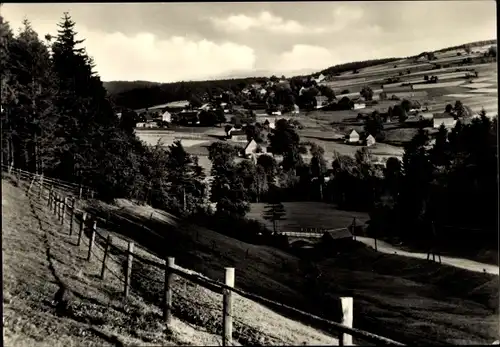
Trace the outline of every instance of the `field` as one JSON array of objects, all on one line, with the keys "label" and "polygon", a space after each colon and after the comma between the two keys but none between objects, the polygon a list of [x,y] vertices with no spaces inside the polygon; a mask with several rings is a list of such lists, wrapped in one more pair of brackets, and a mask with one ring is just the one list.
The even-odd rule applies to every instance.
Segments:
[{"label": "field", "polygon": [[[335,296],[351,294],[354,298],[354,326],[403,342],[422,344],[490,343],[498,337],[498,276],[472,272],[423,260],[376,252],[360,244],[358,250],[340,257],[321,260],[314,264],[322,274],[313,286],[307,279],[311,269],[307,262],[292,255],[268,246],[253,245],[230,238],[210,230],[166,217],[164,212],[130,204],[119,204],[120,209],[103,204],[92,207],[92,211],[104,215],[109,208],[131,221],[114,232],[125,232],[139,244],[161,254],[175,254],[177,264],[216,279],[223,279],[224,266],[234,266],[236,270],[236,286],[240,288],[327,318],[335,319]],[[321,221],[321,225],[342,227],[351,222],[354,214],[362,221],[364,215],[334,210],[326,206],[299,205],[295,209],[288,205],[293,223],[307,223]],[[245,319],[249,325],[283,336],[280,320],[262,315],[245,314],[248,310],[237,311],[238,319]],[[187,290],[190,298],[195,302],[206,303],[214,301],[213,294],[189,286]],[[145,297],[157,298],[161,293],[160,288],[152,282],[144,283],[136,282],[136,289],[141,291]],[[143,272],[161,281],[164,274],[141,268]],[[262,205],[255,205],[251,212],[257,218],[262,209]],[[138,227],[137,222],[157,232],[151,232],[143,227]],[[198,315],[202,321],[206,313],[199,310]],[[309,217],[305,211],[319,211]],[[305,324],[316,326],[312,322],[304,321]],[[301,343],[297,339],[288,343]]]},{"label": "field", "polygon": [[[354,217],[358,220],[358,225],[364,223],[370,219],[366,213],[337,210],[332,204],[312,202],[283,202],[286,212],[286,219],[279,223],[280,231],[299,231],[298,228],[305,227],[310,227],[330,229],[334,229],[346,227],[352,223]],[[248,218],[257,220],[265,224],[268,228],[272,229],[272,222],[263,219],[262,214],[265,209],[266,204],[262,203],[252,203],[250,212],[247,215]]]}]

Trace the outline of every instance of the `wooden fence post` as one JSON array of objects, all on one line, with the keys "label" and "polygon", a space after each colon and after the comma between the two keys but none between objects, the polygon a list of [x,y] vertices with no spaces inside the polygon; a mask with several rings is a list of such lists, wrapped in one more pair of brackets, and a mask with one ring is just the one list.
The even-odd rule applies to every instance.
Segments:
[{"label": "wooden fence post", "polygon": [[34,178],[32,178],[28,189],[27,192],[28,196],[30,194],[33,184],[35,180],[35,176],[32,177]]},{"label": "wooden fence post", "polygon": [[[353,297],[340,297],[341,302],[342,312],[341,324],[349,328],[353,327]],[[343,333],[339,333],[339,346],[343,346],[352,345],[352,335],[347,334]]]},{"label": "wooden fence post", "polygon": [[68,198],[66,197],[64,197],[62,203],[61,224],[65,225],[64,224],[65,217],[66,213],[66,209],[68,201]]},{"label": "wooden fence post", "polygon": [[[222,346],[228,346],[232,345],[232,320],[233,302],[232,291],[228,289],[224,289],[223,294],[223,327]],[[234,287],[235,277],[235,269],[227,267],[225,270],[225,285],[230,287]]]},{"label": "wooden fence post", "polygon": [[87,216],[87,213],[84,212],[82,215],[82,219],[81,220],[79,232],[77,246],[79,246],[81,245],[81,241],[85,225]]},{"label": "wooden fence post", "polygon": [[58,204],[58,220],[60,221],[62,217],[62,208],[64,201],[63,203],[63,199],[62,194],[60,197],[59,195]]},{"label": "wooden fence post", "polygon": [[75,204],[75,200],[74,198],[70,201],[72,201],[70,212],[69,223],[69,233],[71,237],[73,232],[74,214]]},{"label": "wooden fence post", "polygon": [[112,237],[113,236],[109,235],[108,236],[104,251],[102,267],[100,277],[102,279],[104,279],[105,276],[106,262],[108,255],[109,250],[112,243]]},{"label": "wooden fence post", "polygon": [[131,276],[132,272],[133,258],[134,245],[133,241],[128,243],[127,262],[125,274],[125,278],[124,297],[126,298],[128,297],[130,289]]},{"label": "wooden fence post", "polygon": [[172,288],[174,281],[174,275],[171,270],[175,263],[175,258],[168,256],[165,268],[165,276],[164,299],[164,310],[163,314],[165,322],[167,325],[171,323],[172,311]]},{"label": "wooden fence post", "polygon": [[89,261],[91,260],[92,252],[94,244],[95,239],[95,235],[97,227],[97,220],[94,220],[93,225],[91,230],[91,234],[89,240],[89,246],[88,250],[87,261]]},{"label": "wooden fence post", "polygon": [[40,177],[39,186],[38,195],[38,199],[41,199],[42,194],[43,190],[43,174],[41,174]]},{"label": "wooden fence post", "polygon": [[51,184],[49,187],[49,197],[48,206],[51,207],[53,196],[53,187]]},{"label": "wooden fence post", "polygon": [[79,199],[83,198],[82,197],[82,186],[80,182],[79,187]]},{"label": "wooden fence post", "polygon": [[352,225],[352,229],[353,239],[356,240],[356,233],[355,235],[356,229],[356,217],[354,217],[353,220]]}]

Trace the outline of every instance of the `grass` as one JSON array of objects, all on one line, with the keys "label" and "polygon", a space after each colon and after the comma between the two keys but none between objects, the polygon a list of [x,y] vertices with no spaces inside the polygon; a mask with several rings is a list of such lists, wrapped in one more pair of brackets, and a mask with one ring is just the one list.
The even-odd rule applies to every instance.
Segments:
[{"label": "grass", "polygon": [[[349,226],[352,222],[355,216],[359,224],[365,222],[370,219],[366,213],[358,212],[344,211],[336,209],[333,205],[325,203],[309,202],[283,202],[286,212],[285,220],[279,222],[280,231],[297,231],[301,227],[324,228],[331,228],[335,229]],[[250,212],[247,214],[247,218],[255,219],[265,224],[268,228],[272,229],[272,222],[263,219],[262,214],[265,209],[266,203],[252,203]]]},{"label": "grass", "polygon": [[[67,235],[67,224],[62,230],[44,204],[29,201],[19,189],[3,180],[4,238],[4,293],[6,341],[30,344],[36,340],[37,344],[100,346],[114,344],[117,339],[128,345],[216,345],[220,345],[222,296],[199,286],[195,286],[181,278],[175,279],[173,304],[174,320],[169,330],[162,322],[161,313],[164,273],[138,260],[133,264],[131,297],[122,301],[124,265],[126,259],[111,251],[110,269],[104,282],[98,279],[102,256],[102,240],[98,236],[94,255],[91,262],[85,262],[87,242],[75,251],[75,238]],[[125,221],[121,219],[121,228],[114,229],[124,238],[139,239],[137,231],[144,237],[137,244],[135,255],[162,263],[161,259],[152,255],[139,246],[145,244],[158,253],[174,255],[178,265],[210,262],[208,254],[223,254],[228,248],[226,264],[211,264],[216,273],[211,273],[211,278],[222,279],[223,266],[236,266],[236,284],[244,283],[244,269],[237,262],[246,257],[272,259],[276,271],[285,263],[297,261],[292,256],[268,247],[259,247],[240,243],[235,249],[233,240],[202,229],[200,247],[192,247],[185,233],[195,231],[183,229],[181,234],[160,235],[137,227],[137,222],[147,221],[153,211],[152,223],[162,222],[161,232],[170,232],[168,226],[175,224],[175,218],[163,212],[140,206],[121,200],[116,207],[95,201],[85,202],[84,209],[93,212],[111,211],[130,218]],[[234,300],[234,331],[235,344],[271,345],[296,344],[336,344],[337,340],[320,331],[285,317],[255,302],[236,296]],[[61,284],[67,289],[71,308],[57,316],[51,310],[49,302]],[[14,216],[31,202],[34,210],[24,216],[28,225],[16,225]],[[105,238],[113,226],[113,216],[109,223],[99,222],[97,231]],[[270,291],[280,290],[277,282],[263,282],[262,287]],[[126,249],[125,241],[113,237],[113,246]],[[249,263],[246,271],[254,273],[261,264]],[[176,242],[176,246],[169,248],[166,239]],[[46,252],[51,253],[47,264],[43,264]],[[32,231],[39,236],[29,243]],[[92,331],[99,331],[101,336],[93,337]],[[20,308],[26,321],[21,323]],[[217,241],[216,248],[211,248],[213,241]],[[26,308],[26,297],[31,298]],[[42,228],[36,225],[41,220]],[[101,335],[110,335],[106,340]],[[49,240],[44,243],[45,234]],[[14,235],[24,240],[14,239]],[[27,330],[26,325],[35,331]]]},{"label": "grass", "polygon": [[[119,231],[127,231],[127,236],[134,238],[137,242],[159,254],[175,255],[178,264],[214,279],[223,280],[224,266],[236,267],[236,286],[259,295],[332,319],[338,319],[338,313],[334,309],[339,295],[352,295],[354,299],[354,326],[407,343],[491,343],[498,336],[498,277],[472,272],[430,262],[393,255],[384,255],[362,246],[355,252],[339,257],[320,260],[315,264],[323,274],[314,284],[308,281],[306,275],[310,273],[311,264],[292,255],[270,247],[249,244],[188,223],[163,217],[158,210],[151,216],[149,208],[130,205],[127,209],[120,210],[120,214],[134,221],[121,225]],[[238,308],[237,313],[237,326],[236,330],[248,328],[239,341],[243,343],[271,343],[286,339],[285,335],[293,336],[286,343],[301,343],[299,336],[310,336],[310,341],[320,337],[317,332],[299,330],[304,328],[294,321],[293,326],[278,326],[281,319],[262,307],[245,309],[250,303],[242,304],[245,308]],[[319,223],[342,227],[351,222],[353,213],[333,210],[326,206],[298,204],[293,208],[289,207],[289,223]],[[220,303],[220,296],[179,282],[189,300],[208,306]],[[162,288],[144,282],[140,288],[144,298],[152,297],[151,302],[157,302]],[[214,320],[207,312],[198,310],[198,322],[210,322]],[[162,273],[150,273],[158,281],[162,281]],[[260,207],[253,210],[249,216],[258,217]],[[158,232],[152,233],[137,225],[139,223]],[[303,319],[304,323],[316,327],[315,323]],[[140,268],[143,275],[149,270]],[[191,307],[182,303],[187,311]]]},{"label": "grass", "polygon": [[[2,183],[2,242],[3,262],[4,340],[6,345],[25,346],[114,346],[119,342],[125,345],[140,345],[144,346],[192,344],[197,345],[218,345],[219,336],[201,331],[200,327],[192,327],[175,317],[170,328],[166,328],[162,322],[160,309],[144,302],[142,298],[135,295],[126,300],[122,300],[123,283],[109,274],[104,282],[96,277],[100,272],[102,251],[99,247],[95,250],[96,259],[90,262],[84,260],[87,244],[83,244],[80,249],[75,249],[75,237],[68,237],[67,226],[63,229],[47,209],[46,205],[29,199],[19,187],[3,178]],[[59,288],[65,288],[65,296],[69,303],[65,309],[59,310],[50,303]],[[123,276],[123,262],[115,256],[113,261],[108,263],[112,272]]]}]

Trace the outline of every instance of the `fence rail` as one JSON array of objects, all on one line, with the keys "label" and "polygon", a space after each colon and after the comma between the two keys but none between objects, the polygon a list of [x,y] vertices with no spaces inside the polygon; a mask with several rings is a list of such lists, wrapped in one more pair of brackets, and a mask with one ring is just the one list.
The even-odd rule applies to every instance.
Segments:
[{"label": "fence rail", "polygon": [[[176,275],[190,282],[223,295],[221,336],[223,346],[233,345],[233,335],[242,335],[241,331],[234,331],[232,323],[236,322],[241,328],[246,324],[235,318],[233,313],[234,293],[252,301],[274,308],[285,309],[291,313],[313,320],[325,327],[328,334],[338,339],[339,345],[352,345],[352,337],[378,345],[403,345],[402,343],[358,329],[352,327],[353,319],[353,297],[341,297],[342,317],[341,322],[336,322],[322,318],[295,308],[234,287],[235,269],[231,267],[225,268],[225,278],[224,282],[214,280],[189,270],[176,266],[174,257],[168,257],[165,262],[159,262],[148,259],[137,254],[137,249],[134,242],[123,237],[114,235],[103,236],[98,229],[98,221],[106,220],[76,208],[76,196],[64,196],[64,192],[58,192],[53,189],[58,180],[50,179],[25,171],[9,168],[18,177],[31,181],[26,193],[31,197],[42,199],[47,199],[47,206],[63,226],[68,220],[69,235],[73,237],[74,223],[79,223],[78,241],[77,246],[81,246],[84,235],[88,235],[87,256],[86,260],[90,262],[97,258],[95,248],[100,247],[103,252],[100,278],[104,279],[108,272],[123,282],[123,297],[129,297],[131,288],[132,269],[134,262],[140,262],[164,272],[163,295],[163,317],[167,325],[171,323],[174,294],[182,297],[181,293],[174,291],[173,284]],[[112,251],[119,255],[126,257],[125,276],[114,273],[109,266]],[[115,244],[114,239],[121,239],[127,241],[127,250],[122,249]],[[58,184],[59,187],[71,187],[71,184]],[[96,238],[104,242],[104,246],[99,245]],[[38,194],[34,193],[34,186],[38,187]],[[218,308],[210,307],[211,311]]]}]

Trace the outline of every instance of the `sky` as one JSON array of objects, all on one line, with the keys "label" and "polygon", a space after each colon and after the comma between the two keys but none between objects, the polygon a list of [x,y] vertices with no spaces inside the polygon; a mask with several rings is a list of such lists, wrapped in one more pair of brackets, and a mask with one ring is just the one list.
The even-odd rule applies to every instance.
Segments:
[{"label": "sky", "polygon": [[472,0],[468,1],[433,1],[301,2],[207,3],[13,3],[1,5],[1,14],[16,33],[25,17],[42,38],[47,34],[57,34],[57,24],[65,11],[69,12],[76,25],[77,36],[86,40],[84,44],[89,55],[94,58],[96,69],[103,81],[119,80],[126,81],[138,80],[164,82],[257,76],[285,75],[290,76],[316,72],[337,64],[370,59],[411,56],[423,52],[476,41],[496,38],[496,5],[494,1]]}]

